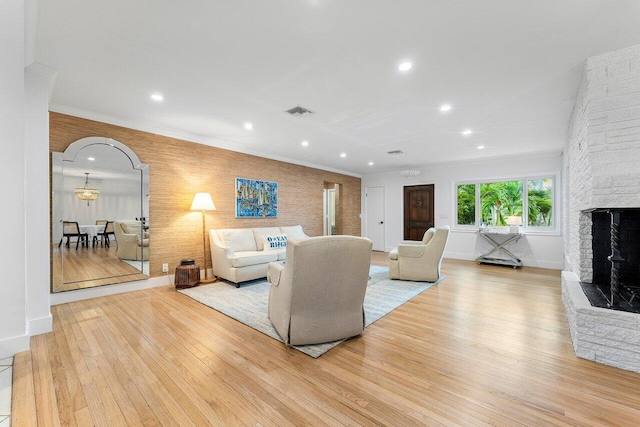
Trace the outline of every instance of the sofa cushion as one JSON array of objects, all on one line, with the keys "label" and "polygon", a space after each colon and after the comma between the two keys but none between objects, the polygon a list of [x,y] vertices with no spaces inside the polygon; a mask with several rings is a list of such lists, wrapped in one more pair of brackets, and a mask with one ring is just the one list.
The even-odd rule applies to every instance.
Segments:
[{"label": "sofa cushion", "polygon": [[142,231],[141,224],[137,222],[121,222],[120,224],[122,229],[125,234],[132,234],[141,235]]},{"label": "sofa cushion", "polygon": [[263,241],[264,243],[264,236],[269,235],[274,235],[281,234],[280,227],[265,227],[261,228],[254,228],[253,231],[258,252],[264,250]]},{"label": "sofa cushion", "polygon": [[280,227],[280,229],[281,233],[286,234],[288,239],[302,239],[307,237],[304,232],[302,228],[302,226],[298,225],[296,226],[292,226]]},{"label": "sofa cushion", "polygon": [[231,259],[231,266],[235,268],[243,267],[260,264],[263,264],[276,261],[278,260],[277,252],[273,251],[244,251],[240,252],[236,252]]},{"label": "sofa cushion", "polygon": [[234,252],[245,251],[257,251],[253,230],[248,228],[246,229],[223,229],[223,243]]},{"label": "sofa cushion", "polygon": [[282,248],[284,249],[276,250],[272,251],[272,253],[276,253],[278,257],[278,261],[282,261],[286,260],[286,248]]},{"label": "sofa cushion", "polygon": [[265,251],[272,250],[276,250],[286,248],[287,242],[287,234],[278,234],[276,235],[265,235],[263,239],[263,246]]}]

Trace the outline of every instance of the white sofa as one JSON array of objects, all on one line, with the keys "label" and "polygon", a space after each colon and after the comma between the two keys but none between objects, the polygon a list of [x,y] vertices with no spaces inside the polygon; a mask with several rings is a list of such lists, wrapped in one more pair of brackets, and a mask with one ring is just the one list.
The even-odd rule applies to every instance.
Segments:
[{"label": "white sofa", "polygon": [[304,233],[302,226],[297,226],[229,229],[210,229],[209,234],[213,272],[215,276],[234,282],[238,288],[241,282],[267,277],[268,263],[285,260],[286,254],[286,246],[275,249],[264,249],[264,236],[275,236],[286,235],[287,240],[296,239],[303,239],[309,237]]}]

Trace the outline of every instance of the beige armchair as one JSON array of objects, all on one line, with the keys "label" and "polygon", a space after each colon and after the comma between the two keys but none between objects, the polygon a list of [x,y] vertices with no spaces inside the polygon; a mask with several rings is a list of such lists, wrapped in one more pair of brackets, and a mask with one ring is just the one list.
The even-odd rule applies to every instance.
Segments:
[{"label": "beige armchair", "polygon": [[391,279],[434,282],[440,277],[440,267],[449,233],[449,226],[431,228],[426,231],[423,237],[422,241],[404,241],[396,248],[389,253],[389,275]]},{"label": "beige armchair", "polygon": [[113,226],[117,245],[117,255],[119,259],[141,261],[139,260],[149,261],[149,232],[142,228],[141,222],[137,221],[115,221]]},{"label": "beige armchair", "polygon": [[367,285],[371,257],[372,243],[369,239],[351,236],[322,236],[296,240],[290,240],[287,245],[286,256],[286,264],[275,262],[269,264],[268,279],[271,284],[269,298],[268,312],[269,318],[287,345],[302,345],[329,342],[356,336],[363,332],[365,323],[363,303]]}]

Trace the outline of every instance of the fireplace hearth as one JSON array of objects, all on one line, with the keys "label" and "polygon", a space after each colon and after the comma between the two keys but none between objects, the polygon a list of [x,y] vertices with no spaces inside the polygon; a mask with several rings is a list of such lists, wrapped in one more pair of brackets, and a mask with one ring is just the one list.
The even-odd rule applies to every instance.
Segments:
[{"label": "fireplace hearth", "polygon": [[591,238],[583,240],[591,242],[592,264],[593,278],[592,282],[581,282],[581,286],[589,300],[592,306],[617,310],[640,313],[640,208],[600,208],[583,211],[583,213],[591,216],[592,226],[590,231],[585,229],[585,233],[589,233]]}]

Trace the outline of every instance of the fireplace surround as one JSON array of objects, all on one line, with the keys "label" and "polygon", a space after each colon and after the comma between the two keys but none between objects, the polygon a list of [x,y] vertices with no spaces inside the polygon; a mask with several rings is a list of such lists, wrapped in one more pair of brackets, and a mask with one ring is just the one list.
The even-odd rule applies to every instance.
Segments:
[{"label": "fireplace surround", "polygon": [[[640,234],[638,230],[640,199],[640,83],[640,45],[588,58],[586,61],[569,129],[569,136],[563,155],[564,202],[563,207],[563,236],[565,244],[565,270],[562,274],[562,294],[574,349],[577,356],[640,373],[640,314],[591,306],[579,283],[611,283],[612,276],[623,287],[639,283]],[[612,299],[610,288],[603,293],[608,295],[607,304],[616,307],[616,294]],[[612,240],[617,248],[612,251]],[[630,300],[633,296],[627,293],[626,298]]]}]

